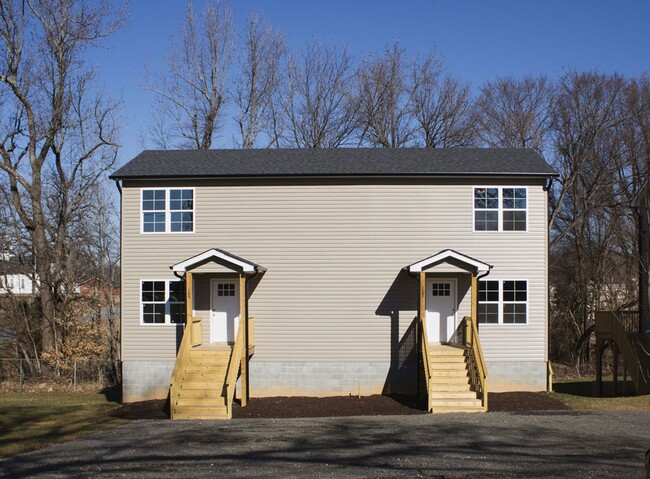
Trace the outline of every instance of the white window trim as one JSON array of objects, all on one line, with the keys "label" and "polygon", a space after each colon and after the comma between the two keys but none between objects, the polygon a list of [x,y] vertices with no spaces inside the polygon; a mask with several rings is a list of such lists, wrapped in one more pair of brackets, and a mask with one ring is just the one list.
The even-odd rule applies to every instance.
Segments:
[{"label": "white window trim", "polygon": [[[501,324],[502,312],[502,304],[501,300],[502,296],[502,280],[490,276],[486,278],[478,281],[478,283],[485,282],[494,281],[498,283],[498,300],[496,301],[483,302],[479,301],[477,303],[477,316],[476,320],[479,327],[488,326],[497,326]],[[489,323],[479,322],[478,313],[478,307],[481,303],[486,304],[497,304],[497,323]],[[477,295],[478,293],[478,284],[477,286]]]},{"label": "white window trim", "polygon": [[[185,325],[182,323],[171,323],[170,304],[169,298],[170,292],[169,284],[172,282],[181,282],[181,279],[147,279],[139,279],[139,293],[140,325],[150,327],[159,327]],[[143,282],[165,282],[165,323],[146,323],[143,319],[143,312],[142,289]]]},{"label": "white window trim", "polygon": [[[498,281],[499,285],[498,316],[498,323],[479,323],[477,315],[476,321],[480,328],[486,327],[511,326],[517,327],[528,326],[530,323],[529,309],[530,299],[530,280],[523,278],[505,278],[503,279],[490,276],[480,280],[478,282],[487,281]],[[526,323],[503,323],[503,307],[504,303],[503,296],[503,283],[507,281],[526,281],[526,299],[525,303],[526,309]],[[522,304],[525,302],[515,301],[513,302],[509,301],[507,303]],[[494,304],[494,302],[490,302],[490,304]]]},{"label": "white window trim", "polygon": [[[159,235],[178,234],[185,235],[194,234],[197,229],[197,212],[196,191],[195,187],[155,187],[153,186],[140,188],[140,201],[139,205],[140,217],[140,233],[148,235]],[[172,211],[170,207],[171,203],[170,192],[172,190],[191,190],[193,197],[193,207],[192,211],[193,215],[193,231],[171,231],[171,215]],[[144,232],[144,225],[143,194],[144,191],[149,191],[152,190],[165,190],[165,232]]]},{"label": "white window trim", "polygon": [[[492,234],[504,232],[508,234],[527,233],[529,224],[529,204],[530,200],[529,195],[529,190],[527,186],[505,185],[507,186],[481,185],[473,185],[471,189],[472,211],[472,231],[475,233],[483,233]],[[475,206],[475,188],[496,189],[498,190],[498,230],[476,230],[476,213],[477,209]],[[526,189],[526,209],[503,209],[503,189],[511,189],[509,188],[522,189]],[[503,214],[504,210],[511,211],[525,211],[526,215],[526,230],[503,230]],[[479,208],[480,211],[489,211],[492,209],[487,209]]]}]

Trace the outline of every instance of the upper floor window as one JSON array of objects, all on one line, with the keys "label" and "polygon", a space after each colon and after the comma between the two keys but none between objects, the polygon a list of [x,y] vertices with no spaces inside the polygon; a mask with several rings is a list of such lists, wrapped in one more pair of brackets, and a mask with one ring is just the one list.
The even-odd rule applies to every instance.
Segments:
[{"label": "upper floor window", "polygon": [[194,189],[171,189],[162,188],[158,189],[142,189],[142,232],[147,233],[186,233],[194,231]]},{"label": "upper floor window", "polygon": [[474,187],[474,231],[527,231],[527,189],[510,187]]}]

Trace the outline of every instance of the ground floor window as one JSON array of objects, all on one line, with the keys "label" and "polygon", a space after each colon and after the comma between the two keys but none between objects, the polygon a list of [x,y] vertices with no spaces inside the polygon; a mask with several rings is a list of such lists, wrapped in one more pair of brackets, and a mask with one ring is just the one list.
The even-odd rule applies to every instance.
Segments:
[{"label": "ground floor window", "polygon": [[162,324],[185,323],[185,282],[178,280],[141,280],[141,303],[142,323],[149,324]]},{"label": "ground floor window", "polygon": [[478,316],[477,321],[481,324],[527,324],[528,300],[528,296],[527,292],[528,286],[527,281],[523,280],[486,280],[484,281],[479,281],[478,290]]}]

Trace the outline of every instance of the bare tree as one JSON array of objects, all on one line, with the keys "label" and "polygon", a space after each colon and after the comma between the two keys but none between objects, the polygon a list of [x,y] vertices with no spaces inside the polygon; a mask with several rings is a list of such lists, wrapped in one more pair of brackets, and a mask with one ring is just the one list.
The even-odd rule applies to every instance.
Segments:
[{"label": "bare tree", "polygon": [[474,142],[475,130],[473,120],[471,116],[471,89],[470,84],[448,76],[441,78],[437,68],[433,67],[431,59],[426,59],[422,65],[415,65],[413,71],[413,83],[418,85],[413,97],[413,115],[419,126],[419,133],[426,148],[442,148],[465,147],[470,145]]},{"label": "bare tree", "polygon": [[554,133],[553,144],[555,152],[554,164],[560,175],[556,183],[556,195],[551,196],[551,209],[550,224],[556,233],[552,238],[551,244],[560,240],[588,215],[594,206],[609,205],[609,200],[604,204],[602,196],[611,184],[613,170],[609,155],[611,151],[614,128],[624,122],[627,114],[622,108],[625,85],[624,79],[617,75],[609,76],[593,72],[581,73],[569,72],[560,81],[557,98],[552,108]]},{"label": "bare tree", "polygon": [[97,184],[90,194],[91,200],[87,213],[76,226],[75,230],[78,258],[77,284],[84,282],[91,287],[93,294],[89,305],[94,308],[93,314],[96,321],[101,324],[105,335],[103,343],[107,358],[112,366],[111,375],[117,380],[120,376],[119,360],[120,356],[120,314],[119,310],[120,268],[119,209],[113,194],[107,190],[108,184]]},{"label": "bare tree", "polygon": [[399,147],[408,146],[416,130],[412,115],[412,104],[414,93],[418,86],[409,83],[408,66],[404,58],[405,50],[396,43],[391,46],[387,46],[382,56],[372,57],[362,64],[357,75],[359,84],[358,89],[360,107],[358,111],[359,136],[361,142],[365,142],[372,146],[387,147]]},{"label": "bare tree", "polygon": [[3,48],[0,59],[0,91],[2,118],[0,125],[0,169],[8,180],[12,208],[30,238],[38,278],[43,346],[57,348],[61,343],[60,331],[57,326],[65,313],[66,292],[72,288],[67,272],[71,259],[70,227],[82,214],[88,191],[103,173],[114,164],[116,153],[116,106],[93,88],[94,70],[87,65],[84,56],[86,49],[112,33],[120,25],[121,13],[108,2],[92,2],[69,0],[13,0],[0,2],[0,36]]},{"label": "bare tree", "polygon": [[[624,250],[635,245],[634,227],[627,206],[622,203],[618,181],[626,181],[627,172],[617,179],[618,171],[630,170],[624,164],[629,164],[629,156],[623,150],[618,128],[628,128],[630,115],[625,102],[626,81],[618,75],[605,75],[594,72],[579,73],[569,72],[561,79],[553,109],[555,164],[560,174],[551,198],[551,247],[555,254],[551,266],[551,279],[557,290],[552,319],[552,330],[561,337],[570,338],[574,344],[583,344],[579,340],[589,329],[593,313],[606,297],[614,297],[611,291],[615,288],[630,298],[635,288],[628,273],[634,266],[631,255]],[[571,350],[572,356],[578,365],[582,359],[589,360],[588,350]]]},{"label": "bare tree", "polygon": [[236,37],[231,10],[225,3],[211,0],[206,3],[198,22],[192,0],[188,3],[185,21],[180,42],[174,42],[171,53],[167,58],[166,70],[153,76],[149,73],[146,88],[157,94],[157,100],[153,109],[153,124],[151,135],[158,148],[185,147],[200,149],[208,149],[212,146],[219,123],[219,117],[227,101],[228,75],[232,64]]},{"label": "bare tree", "polygon": [[241,72],[236,85],[235,103],[238,113],[236,119],[240,135],[239,147],[244,148],[250,148],[255,145],[261,133],[267,133],[267,147],[277,142],[278,133],[274,126],[276,118],[274,115],[273,102],[276,98],[281,80],[281,62],[285,52],[285,44],[284,35],[272,29],[265,18],[253,13],[247,19],[240,64]]},{"label": "bare tree", "polygon": [[352,93],[352,62],[346,48],[340,48],[335,45],[325,45],[314,42],[307,45],[306,49],[298,56],[289,58],[286,71],[287,83],[282,105],[285,119],[284,134],[281,143],[286,146],[306,148],[334,148],[347,144],[354,129],[355,113],[355,97]]},{"label": "bare tree", "polygon": [[509,77],[497,79],[487,83],[482,87],[475,105],[475,120],[479,137],[486,146],[493,147],[533,148],[539,151],[543,150],[546,143],[551,126],[551,119],[553,95],[553,87],[546,77],[541,76],[537,78],[528,77],[518,80]]}]

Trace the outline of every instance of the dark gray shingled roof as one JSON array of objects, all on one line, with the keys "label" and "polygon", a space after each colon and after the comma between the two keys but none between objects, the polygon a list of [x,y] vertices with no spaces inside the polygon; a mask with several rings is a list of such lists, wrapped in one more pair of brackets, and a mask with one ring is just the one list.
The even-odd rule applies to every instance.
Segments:
[{"label": "dark gray shingled roof", "polygon": [[396,148],[340,148],[336,149],[285,149],[211,150],[146,150],[111,175],[111,179],[190,177],[273,177],[296,176],[306,177],[321,176],[413,176],[488,175],[553,176],[558,175],[535,150],[529,149],[474,149],[466,148],[444,149]]}]

